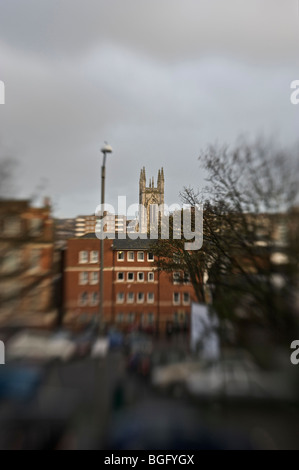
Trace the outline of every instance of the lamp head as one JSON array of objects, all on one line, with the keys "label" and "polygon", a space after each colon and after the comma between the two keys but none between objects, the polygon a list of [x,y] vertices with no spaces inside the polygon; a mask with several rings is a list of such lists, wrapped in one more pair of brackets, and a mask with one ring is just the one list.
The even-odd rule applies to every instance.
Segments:
[{"label": "lamp head", "polygon": [[111,146],[106,143],[104,143],[106,144],[102,147],[101,152],[105,154],[109,153],[113,153],[111,152],[113,151]]}]

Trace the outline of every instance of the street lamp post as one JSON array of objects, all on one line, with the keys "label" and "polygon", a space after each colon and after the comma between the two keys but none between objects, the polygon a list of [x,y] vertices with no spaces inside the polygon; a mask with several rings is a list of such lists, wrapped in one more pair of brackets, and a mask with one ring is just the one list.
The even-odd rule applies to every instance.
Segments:
[{"label": "street lamp post", "polygon": [[[100,289],[99,320],[99,329],[101,329],[101,324],[103,320],[103,315],[104,293],[104,237],[102,232],[100,242],[100,276],[99,281],[100,285]],[[101,171],[101,208],[103,212],[102,215],[102,219],[104,216],[105,192],[105,182],[106,164],[106,160],[107,154],[112,153],[112,147],[106,143],[105,144],[101,151],[103,154],[103,161]],[[104,230],[103,223],[100,230]]]}]

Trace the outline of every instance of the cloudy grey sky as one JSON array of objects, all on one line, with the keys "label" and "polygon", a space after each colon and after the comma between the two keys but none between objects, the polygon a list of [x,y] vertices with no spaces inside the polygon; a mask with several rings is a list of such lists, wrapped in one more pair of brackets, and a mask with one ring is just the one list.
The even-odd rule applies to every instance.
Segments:
[{"label": "cloudy grey sky", "polygon": [[41,184],[45,186],[42,192],[54,199],[56,216],[74,216],[80,213],[93,213],[100,197],[101,146],[106,139],[115,149],[107,164],[107,202],[116,204],[118,195],[127,195],[129,205],[138,201],[138,183],[140,168],[146,166],[148,176],[156,176],[158,169],[164,165],[166,182],[166,203],[177,203],[179,190],[185,185],[202,186],[203,180],[197,157],[201,149],[210,143],[234,142],[238,135],[275,135],[282,143],[294,143],[298,137],[299,107],[290,104],[290,82],[299,78],[299,21],[298,0],[39,0],[0,0],[0,78],[6,85],[6,104],[0,106],[0,155],[12,155],[20,161],[16,174],[18,197],[30,196]]}]

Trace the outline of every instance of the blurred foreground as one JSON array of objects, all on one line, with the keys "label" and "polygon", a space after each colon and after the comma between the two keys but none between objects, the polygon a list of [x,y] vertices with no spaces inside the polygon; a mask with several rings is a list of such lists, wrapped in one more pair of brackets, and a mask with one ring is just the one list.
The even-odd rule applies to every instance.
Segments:
[{"label": "blurred foreground", "polygon": [[222,351],[221,360],[209,364],[201,359],[199,354],[192,356],[189,352],[189,339],[187,335],[178,335],[172,338],[156,337],[134,332],[125,335],[113,329],[100,341],[95,331],[87,330],[79,335],[63,331],[53,333],[21,331],[12,335],[5,332],[6,364],[0,367],[0,449],[84,449],[129,450],[232,449],[298,449],[299,383],[296,367],[277,350],[271,352],[272,361],[257,360],[248,351],[232,350]]}]

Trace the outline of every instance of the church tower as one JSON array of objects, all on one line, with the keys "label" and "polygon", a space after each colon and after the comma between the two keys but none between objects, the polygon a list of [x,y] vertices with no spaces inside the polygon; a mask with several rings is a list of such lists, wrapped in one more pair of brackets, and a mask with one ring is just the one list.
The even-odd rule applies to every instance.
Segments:
[{"label": "church tower", "polygon": [[155,186],[154,178],[149,180],[149,184],[147,187],[146,180],[146,174],[144,166],[140,173],[139,190],[139,203],[141,207],[140,210],[140,220],[141,232],[143,233],[147,232],[151,223],[156,223],[158,219],[159,215],[157,208],[159,206],[164,205],[164,172],[163,167],[158,172],[157,182],[157,186]]}]

